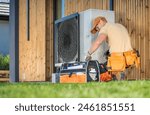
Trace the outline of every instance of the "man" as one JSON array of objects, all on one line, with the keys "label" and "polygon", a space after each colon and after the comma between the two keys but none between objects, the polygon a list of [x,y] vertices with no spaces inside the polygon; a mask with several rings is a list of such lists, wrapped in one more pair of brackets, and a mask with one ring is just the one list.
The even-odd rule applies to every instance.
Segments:
[{"label": "man", "polygon": [[116,74],[116,73],[124,71],[126,67],[128,67],[134,64],[135,63],[140,63],[138,62],[137,61],[137,56],[131,45],[130,38],[129,34],[128,34],[127,30],[123,25],[116,23],[108,23],[105,17],[98,17],[94,20],[93,25],[93,27],[91,31],[92,34],[94,34],[99,31],[97,39],[93,42],[90,48],[86,57],[86,60],[90,60],[91,59],[91,55],[96,51],[102,42],[106,40],[108,42],[109,48],[110,56],[108,59],[107,68],[108,66],[108,71],[110,71]]}]

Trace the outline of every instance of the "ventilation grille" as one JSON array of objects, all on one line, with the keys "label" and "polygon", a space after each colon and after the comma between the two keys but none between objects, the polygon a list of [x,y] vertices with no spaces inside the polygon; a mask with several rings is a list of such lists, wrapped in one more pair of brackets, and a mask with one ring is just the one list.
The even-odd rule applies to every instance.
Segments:
[{"label": "ventilation grille", "polygon": [[78,56],[79,52],[79,28],[78,21],[79,23],[78,16],[77,14],[73,14],[75,15],[68,16],[59,20],[58,19],[55,23],[55,51],[56,49],[55,58],[55,63],[60,63],[67,62],[78,61],[79,59],[79,54]]}]

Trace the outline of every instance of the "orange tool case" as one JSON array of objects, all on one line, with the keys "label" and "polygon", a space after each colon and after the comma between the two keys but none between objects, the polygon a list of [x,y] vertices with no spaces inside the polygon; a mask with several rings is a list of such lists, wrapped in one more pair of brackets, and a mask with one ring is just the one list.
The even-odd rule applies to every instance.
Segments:
[{"label": "orange tool case", "polygon": [[94,60],[87,62],[80,62],[70,63],[66,63],[62,64],[61,69],[60,67],[59,78],[59,82],[62,83],[84,83],[94,81],[99,81],[100,75],[98,62],[96,61],[92,61]]}]

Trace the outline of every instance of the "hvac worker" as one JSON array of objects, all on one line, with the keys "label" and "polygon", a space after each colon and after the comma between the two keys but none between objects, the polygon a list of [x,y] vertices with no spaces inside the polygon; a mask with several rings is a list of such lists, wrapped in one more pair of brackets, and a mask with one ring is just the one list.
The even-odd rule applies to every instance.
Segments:
[{"label": "hvac worker", "polygon": [[134,51],[131,45],[129,33],[128,33],[126,28],[122,25],[117,23],[108,23],[105,17],[97,17],[93,22],[93,28],[91,29],[91,33],[94,34],[98,32],[98,34],[97,38],[92,44],[90,48],[86,57],[86,60],[90,60],[92,58],[92,54],[96,51],[101,44],[102,42],[106,40],[108,43],[110,55],[108,58],[107,65],[108,72],[109,70],[112,74],[116,74],[119,72],[123,72],[125,69],[126,68],[135,64],[137,66],[139,66],[139,58],[135,50]]}]

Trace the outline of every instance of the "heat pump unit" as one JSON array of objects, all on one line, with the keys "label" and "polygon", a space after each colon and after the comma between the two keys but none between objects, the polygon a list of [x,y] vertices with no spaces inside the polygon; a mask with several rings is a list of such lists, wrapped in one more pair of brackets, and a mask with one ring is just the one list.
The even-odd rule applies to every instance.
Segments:
[{"label": "heat pump unit", "polygon": [[79,46],[80,48],[79,39],[79,14],[77,13],[75,14],[73,14],[69,16],[67,16],[61,19],[55,21],[55,64],[58,63],[70,62],[75,61],[79,61],[79,49],[80,51]]},{"label": "heat pump unit", "polygon": [[[90,31],[92,27],[92,23],[93,19],[99,16],[104,16],[107,20],[109,22],[114,23],[115,20],[114,11],[104,10],[92,9],[90,9],[82,12],[73,14],[60,19],[55,21],[55,64],[68,62],[79,61],[85,61],[85,57],[93,41],[96,39],[97,35],[92,35],[90,32]],[[104,52],[108,50],[108,46],[106,42],[103,42],[102,44],[94,54],[92,54],[92,58],[93,60],[97,60],[101,63],[104,63],[106,60],[104,56]]]}]

